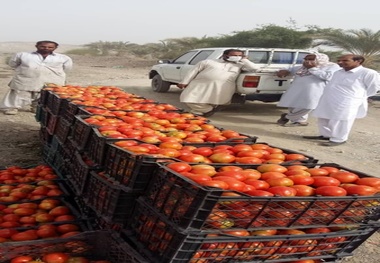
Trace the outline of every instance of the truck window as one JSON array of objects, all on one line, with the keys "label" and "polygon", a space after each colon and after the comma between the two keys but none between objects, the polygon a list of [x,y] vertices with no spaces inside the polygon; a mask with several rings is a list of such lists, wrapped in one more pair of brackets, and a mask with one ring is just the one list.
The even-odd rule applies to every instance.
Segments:
[{"label": "truck window", "polygon": [[270,53],[271,52],[265,51],[249,51],[248,54],[248,59],[254,63],[256,63],[267,64],[269,59]]},{"label": "truck window", "polygon": [[207,59],[214,51],[215,50],[204,50],[206,51],[202,51],[197,54],[189,63],[190,65],[194,65],[203,60]]},{"label": "truck window", "polygon": [[272,59],[272,64],[292,64],[294,60],[296,53],[294,52],[275,51],[274,51]]},{"label": "truck window", "polygon": [[310,53],[303,52],[299,52],[297,59],[296,64],[301,64],[303,63],[303,59],[306,58],[304,57]]},{"label": "truck window", "polygon": [[191,58],[198,52],[196,51],[192,51],[188,52],[175,59],[172,63],[173,64],[183,64],[189,60]]}]

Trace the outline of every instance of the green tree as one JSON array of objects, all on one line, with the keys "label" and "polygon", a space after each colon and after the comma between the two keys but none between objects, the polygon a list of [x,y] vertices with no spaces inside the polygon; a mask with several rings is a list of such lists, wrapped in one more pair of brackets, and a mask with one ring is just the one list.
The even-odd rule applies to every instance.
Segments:
[{"label": "green tree", "polygon": [[213,41],[211,41],[214,46],[239,47],[255,47],[278,48],[306,48],[310,47],[313,39],[309,36],[310,32],[305,31],[301,31],[290,28],[273,25],[272,24],[263,26],[254,30],[246,31],[238,31],[231,35],[225,35]]},{"label": "green tree", "polygon": [[330,29],[324,32],[320,32],[314,36],[317,40],[315,42],[314,46],[328,46],[343,49],[341,50],[349,53],[361,55],[365,57],[364,65],[368,67],[379,69],[380,67],[380,31],[375,32],[369,29],[351,30]]}]

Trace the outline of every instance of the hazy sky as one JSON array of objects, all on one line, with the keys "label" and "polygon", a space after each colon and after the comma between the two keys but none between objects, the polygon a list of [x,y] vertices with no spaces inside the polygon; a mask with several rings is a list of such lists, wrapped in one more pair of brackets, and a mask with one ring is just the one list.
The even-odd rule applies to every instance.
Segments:
[{"label": "hazy sky", "polygon": [[262,25],[273,24],[287,27],[290,18],[296,21],[298,26],[311,25],[347,29],[355,29],[368,28],[376,31],[380,30],[380,0],[364,0],[360,1],[346,0],[326,0],[312,1],[290,0],[191,0],[187,1],[181,0],[66,0],[59,1],[4,0],[0,12],[0,42],[16,41],[31,42],[46,39],[53,40],[63,44],[83,44],[100,41],[128,41],[132,43],[144,44],[170,38],[217,36],[224,34],[230,34],[234,31],[250,30]]}]

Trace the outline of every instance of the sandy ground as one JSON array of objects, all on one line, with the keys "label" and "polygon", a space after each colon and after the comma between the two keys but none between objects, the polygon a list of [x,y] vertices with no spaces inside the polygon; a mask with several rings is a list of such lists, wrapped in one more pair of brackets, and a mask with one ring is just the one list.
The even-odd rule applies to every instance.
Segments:
[{"label": "sandy ground", "polygon": [[[378,123],[380,118],[380,102],[371,103],[367,117],[356,121],[348,143],[338,147],[320,147],[317,142],[302,139],[302,135],[316,135],[317,129],[315,123],[315,119],[311,118],[309,127],[295,127],[291,128],[278,126],[275,122],[285,109],[277,108],[275,104],[253,103],[249,102],[244,105],[233,105],[209,118],[217,127],[232,128],[242,133],[258,136],[259,140],[273,145],[298,151],[315,157],[322,163],[331,162],[375,176],[379,176],[380,158],[380,127]],[[178,102],[179,90],[173,87],[169,93],[163,94],[152,93],[149,87],[150,83],[147,76],[150,65],[154,62],[148,61],[134,60],[130,58],[100,57],[96,58],[73,56],[75,68],[68,75],[68,83],[78,85],[111,85],[123,87],[128,91],[163,102],[168,102],[186,108],[185,106]],[[32,113],[26,111],[14,116],[8,116],[0,113],[0,166],[20,165],[25,166],[42,162],[39,139],[39,126]],[[378,262],[380,241],[380,236],[376,233],[355,252],[355,256],[343,261],[349,263],[373,263]],[[5,63],[5,59],[13,52],[24,50],[33,50],[33,45],[27,46],[13,45],[0,43],[0,97],[7,91],[7,84],[11,78],[12,72]]]}]

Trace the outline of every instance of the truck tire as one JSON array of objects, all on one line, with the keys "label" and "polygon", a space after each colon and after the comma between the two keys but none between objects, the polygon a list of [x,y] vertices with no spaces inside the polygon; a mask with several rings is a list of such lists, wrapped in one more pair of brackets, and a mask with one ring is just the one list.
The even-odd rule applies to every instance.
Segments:
[{"label": "truck tire", "polygon": [[160,75],[158,74],[153,77],[151,82],[151,86],[154,92],[163,93],[167,92],[170,88],[171,83],[166,81],[163,81]]}]

